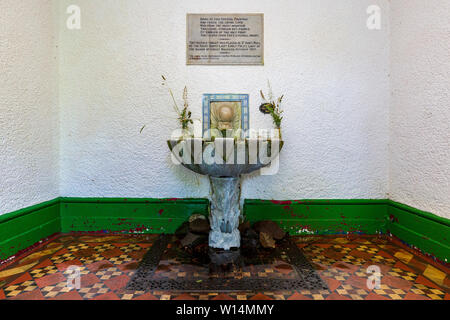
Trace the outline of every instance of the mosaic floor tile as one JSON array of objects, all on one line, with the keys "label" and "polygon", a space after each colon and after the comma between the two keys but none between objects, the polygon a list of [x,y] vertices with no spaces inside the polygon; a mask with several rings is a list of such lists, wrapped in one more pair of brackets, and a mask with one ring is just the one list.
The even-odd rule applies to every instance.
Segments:
[{"label": "mosaic floor tile", "polygon": [[[28,299],[73,300],[82,299],[163,300],[178,299],[213,300],[239,300],[262,299],[293,300],[348,300],[450,300],[450,278],[448,268],[442,267],[394,241],[382,236],[363,236],[353,235],[333,237],[319,236],[291,237],[294,242],[327,285],[329,290],[262,290],[258,292],[173,292],[165,290],[126,290],[126,285],[138,268],[141,260],[158,238],[158,235],[117,235],[63,234],[8,265],[0,270],[0,299]],[[228,276],[237,280],[258,278],[262,279],[289,278],[295,272],[289,264],[283,262],[283,258],[256,268],[228,274]],[[185,269],[173,263],[176,259],[166,265],[167,271],[162,264],[159,277],[170,276],[174,280],[202,276],[202,270]],[[373,289],[366,287],[369,276],[367,268],[372,265],[379,266],[381,273],[381,287]],[[81,286],[79,290],[68,287],[66,279],[71,275],[70,266],[78,266],[81,278]]]},{"label": "mosaic floor tile", "polygon": [[[288,239],[280,243],[276,249],[272,250],[261,249],[249,251],[244,249],[240,250],[221,252],[211,249],[206,246],[192,253],[185,251],[174,236],[161,236],[144,258],[139,268],[126,288],[136,290],[159,289],[175,291],[189,291],[198,292],[202,291],[227,292],[237,290],[250,291],[270,289],[294,289],[299,288],[324,289],[326,285],[294,243]],[[220,261],[220,264],[215,264],[214,261]]]},{"label": "mosaic floor tile", "polygon": [[59,272],[59,270],[53,265],[49,265],[51,266],[43,267],[45,268],[34,269],[28,272],[32,275],[33,278],[39,278],[43,277],[47,275],[53,274]]},{"label": "mosaic floor tile", "polygon": [[27,281],[9,286],[6,286],[3,290],[7,298],[8,297],[14,297],[22,293],[32,291],[38,288],[37,284],[32,280],[27,280]]},{"label": "mosaic floor tile", "polygon": [[40,289],[45,298],[53,298],[61,294],[66,293],[73,290],[73,288],[67,286],[67,282],[61,282],[54,285],[46,286]]},{"label": "mosaic floor tile", "polygon": [[78,290],[77,290],[81,296],[85,299],[91,299],[102,294],[104,294],[111,290],[103,283],[98,282],[90,286],[84,287]]}]

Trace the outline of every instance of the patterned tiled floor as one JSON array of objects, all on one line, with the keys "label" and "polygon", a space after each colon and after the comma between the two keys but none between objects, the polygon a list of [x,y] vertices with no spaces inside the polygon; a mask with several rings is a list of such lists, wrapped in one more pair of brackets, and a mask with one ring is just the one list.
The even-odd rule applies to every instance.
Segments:
[{"label": "patterned tiled floor", "polygon": [[[293,237],[294,240],[328,286],[328,290],[307,290],[268,292],[186,293],[154,291],[129,291],[124,289],[137,268],[140,260],[156,240],[157,235],[61,235],[9,264],[0,268],[0,299],[158,299],[162,300],[177,299],[223,300],[306,299],[320,300],[331,299],[351,299],[355,300],[370,299],[411,299],[450,300],[450,275],[447,268],[430,262],[406,248],[381,237]],[[369,289],[367,285],[368,276],[367,268],[374,265],[379,267],[381,272],[381,282],[379,288]],[[70,266],[77,266],[80,273],[80,289],[67,287],[67,280],[71,275]]]}]

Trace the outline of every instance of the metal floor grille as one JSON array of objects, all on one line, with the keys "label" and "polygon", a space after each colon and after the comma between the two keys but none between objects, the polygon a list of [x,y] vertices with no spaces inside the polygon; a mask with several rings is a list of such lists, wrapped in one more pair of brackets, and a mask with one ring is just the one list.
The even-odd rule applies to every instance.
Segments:
[{"label": "metal floor grille", "polygon": [[126,289],[140,291],[158,291],[206,292],[265,291],[302,290],[327,290],[328,288],[324,281],[320,277],[298,247],[289,239],[280,244],[280,248],[273,251],[273,256],[278,257],[281,251],[288,257],[290,264],[295,271],[296,275],[294,279],[281,279],[252,277],[246,278],[212,277],[200,280],[196,280],[179,277],[172,279],[161,279],[155,277],[155,273],[161,260],[173,238],[171,235],[161,235],[155,242],[143,258],[137,270],[127,285]]}]

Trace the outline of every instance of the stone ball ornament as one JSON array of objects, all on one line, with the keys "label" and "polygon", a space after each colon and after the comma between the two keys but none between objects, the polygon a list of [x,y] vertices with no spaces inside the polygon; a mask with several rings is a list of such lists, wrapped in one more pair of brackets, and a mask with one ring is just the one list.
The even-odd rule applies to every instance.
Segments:
[{"label": "stone ball ornament", "polygon": [[229,122],[230,122],[233,120],[234,116],[234,109],[227,105],[222,105],[219,109],[219,117],[220,121]]}]

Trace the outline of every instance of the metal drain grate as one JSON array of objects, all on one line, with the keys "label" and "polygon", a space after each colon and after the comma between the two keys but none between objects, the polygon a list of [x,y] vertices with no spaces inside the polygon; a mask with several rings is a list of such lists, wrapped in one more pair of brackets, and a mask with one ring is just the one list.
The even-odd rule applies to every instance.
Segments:
[{"label": "metal drain grate", "polygon": [[284,241],[280,250],[275,250],[274,254],[279,255],[282,250],[288,258],[291,266],[295,269],[297,276],[295,279],[258,278],[254,277],[246,278],[226,278],[214,277],[198,280],[186,279],[182,277],[174,279],[156,279],[154,276],[163,255],[172,239],[171,235],[161,235],[149,250],[142,260],[137,270],[127,285],[126,290],[145,291],[172,291],[195,292],[216,292],[255,291],[272,291],[295,290],[328,290],[327,286],[317,273],[298,247],[290,240]]}]

